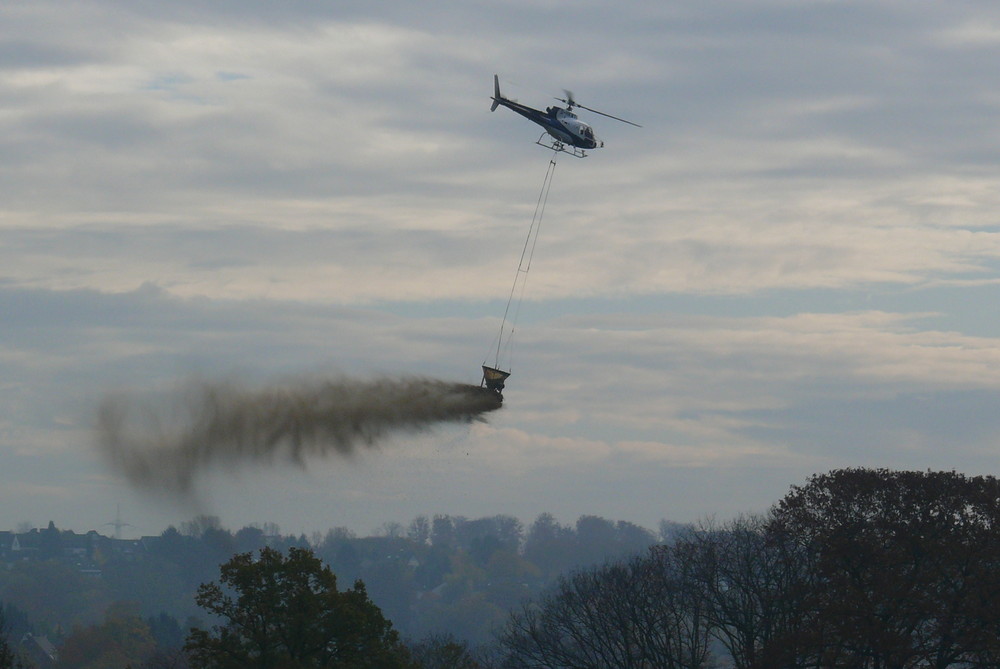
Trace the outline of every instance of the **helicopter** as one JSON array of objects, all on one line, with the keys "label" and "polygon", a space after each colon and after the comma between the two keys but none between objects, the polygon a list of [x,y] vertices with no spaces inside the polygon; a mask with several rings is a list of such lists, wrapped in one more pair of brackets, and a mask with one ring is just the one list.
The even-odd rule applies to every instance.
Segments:
[{"label": "helicopter", "polygon": [[[491,112],[496,110],[498,106],[504,106],[546,129],[535,143],[556,151],[561,151],[579,158],[587,157],[586,150],[604,147],[604,142],[595,135],[592,127],[581,121],[572,108],[577,107],[637,127],[643,127],[638,124],[585,106],[575,101],[571,92],[564,89],[566,98],[554,98],[566,104],[565,108],[554,106],[548,107],[543,111],[526,106],[503,96],[500,91],[498,75],[494,74],[494,94]],[[546,133],[553,138],[547,143],[543,143]]]}]

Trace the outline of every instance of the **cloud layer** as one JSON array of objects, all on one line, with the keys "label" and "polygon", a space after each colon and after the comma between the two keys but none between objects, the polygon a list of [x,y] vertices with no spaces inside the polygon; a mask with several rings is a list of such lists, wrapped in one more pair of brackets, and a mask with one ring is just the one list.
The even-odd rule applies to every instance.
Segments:
[{"label": "cloud layer", "polygon": [[992,65],[1000,56],[1000,9],[927,3],[714,2],[549,5],[536,3],[384,3],[376,13],[365,3],[114,3],[93,0],[77,3],[34,2],[6,8],[0,40],[0,379],[0,469],[22,482],[0,494],[0,527],[24,520],[85,528],[107,518],[124,496],[149,533],[184,519],[134,494],[89,448],[98,397],[127,387],[169,388],[188,375],[246,378],[251,385],[307,372],[364,379],[397,372],[474,384],[502,312],[548,158],[526,120],[488,107],[494,71],[509,95],[541,108],[567,87],[585,104],[642,123],[642,130],[587,116],[607,145],[583,161],[559,160],[519,323],[505,410],[484,424],[450,426],[429,435],[389,435],[390,448],[358,454],[350,473],[322,460],[308,472],[247,472],[260,494],[249,503],[242,484],[221,482],[206,494],[231,524],[275,519],[293,530],[349,524],[363,531],[417,513],[615,514],[638,522],[760,509],[814,470],[859,465],[992,471],[995,467],[1000,318],[993,312],[1000,266],[998,106]]}]

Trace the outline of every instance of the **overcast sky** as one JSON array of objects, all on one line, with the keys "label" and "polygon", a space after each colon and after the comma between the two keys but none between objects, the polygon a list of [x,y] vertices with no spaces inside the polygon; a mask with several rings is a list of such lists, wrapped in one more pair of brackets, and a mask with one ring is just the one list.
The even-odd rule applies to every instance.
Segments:
[{"label": "overcast sky", "polygon": [[[120,503],[127,535],[156,534],[199,513],[217,514],[228,528],[273,521],[289,534],[345,526],[363,534],[419,514],[514,515],[528,523],[544,511],[567,523],[591,513],[646,525],[764,510],[812,473],[857,466],[995,474],[1000,460],[1000,7],[993,2],[744,0],[600,2],[59,2],[5,2],[0,24],[0,530],[29,525],[107,531]],[[274,380],[308,376],[408,374],[476,383],[497,331],[551,152],[533,144],[542,130],[504,108],[489,112],[494,72],[507,96],[542,109],[569,88],[583,104],[641,123],[641,130],[582,111],[606,145],[582,160],[559,156],[519,320],[504,408],[483,422],[399,436],[353,458],[311,461],[306,468],[247,468],[205,476],[196,506],[136,492],[103,462],[93,445],[94,408],[108,392],[151,393],[198,379]]]}]

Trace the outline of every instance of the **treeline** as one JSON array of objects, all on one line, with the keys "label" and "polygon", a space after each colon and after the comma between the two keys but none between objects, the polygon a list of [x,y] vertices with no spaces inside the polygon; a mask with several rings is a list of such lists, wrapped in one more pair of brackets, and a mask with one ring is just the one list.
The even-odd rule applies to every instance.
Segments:
[{"label": "treeline", "polygon": [[[108,612],[120,623],[123,618],[142,620],[156,641],[178,640],[189,627],[201,625],[204,614],[194,602],[198,586],[217,578],[219,567],[237,554],[255,552],[267,547],[284,553],[293,548],[310,548],[345,583],[363,580],[372,599],[406,639],[447,632],[472,645],[488,642],[511,608],[542,591],[564,571],[641,551],[660,539],[657,534],[631,523],[586,515],[569,525],[558,523],[551,514],[541,514],[527,529],[517,518],[501,515],[473,519],[450,515],[418,516],[406,525],[388,522],[376,536],[358,537],[344,527],[312,536],[282,535],[275,524],[245,527],[234,532],[224,528],[216,517],[202,516],[140,541],[113,541],[90,532],[87,537],[54,526],[18,535],[26,545],[29,539],[37,546],[0,566],[0,599],[8,608],[7,623],[18,638],[26,633],[47,637],[59,646],[75,630],[106,624]],[[675,532],[676,524],[663,521],[660,533]]]},{"label": "treeline", "polygon": [[723,665],[741,669],[890,669],[944,668],[983,669],[1000,667],[1000,483],[993,477],[967,477],[953,472],[927,473],[855,469],[815,476],[804,486],[796,487],[766,515],[700,526],[633,559],[582,570],[563,578],[551,592],[513,613],[499,640],[501,667],[657,667],[661,669],[699,669]]},{"label": "treeline", "polygon": [[[316,552],[345,583],[362,579],[373,599],[406,637],[417,637],[445,631],[474,644],[490,641],[494,629],[503,623],[509,610],[524,600],[541,593],[559,575],[573,569],[644,550],[660,538],[653,532],[626,521],[613,522],[596,516],[581,516],[574,525],[561,525],[548,513],[540,515],[525,531],[518,519],[503,515],[474,519],[453,516],[417,517],[406,527],[391,524],[383,528],[383,536],[358,539],[343,531],[333,530],[314,546]],[[676,524],[661,521],[662,532],[674,532]]]},{"label": "treeline", "polygon": [[[956,473],[849,469],[818,475],[795,487],[766,514],[686,527],[663,522],[659,536],[636,526],[587,516],[566,527],[544,513],[525,531],[514,518],[417,517],[407,526],[387,524],[381,536],[358,538],[342,528],[311,539],[286,537],[283,545],[263,529],[247,528],[231,534],[206,517],[160,536],[145,558],[107,560],[101,577],[85,576],[57,561],[17,564],[0,574],[8,631],[46,620],[64,653],[61,667],[92,666],[69,658],[108,657],[109,649],[147,669],[219,666],[206,659],[213,653],[245,652],[243,666],[255,666],[259,647],[286,657],[317,657],[344,644],[294,645],[288,640],[374,631],[371,647],[389,652],[401,668],[464,667],[469,669],[562,668],[761,669],[983,669],[1000,667],[1000,483],[993,477],[969,477]],[[166,584],[143,590],[143,584],[159,571],[172,585],[194,590],[172,593],[230,621],[223,629],[192,614],[183,625],[169,613],[149,614],[128,601],[152,601],[148,592],[166,593]],[[345,605],[334,582],[351,603],[358,626],[348,629],[334,623],[344,616],[302,615]],[[278,641],[255,637],[261,630],[252,622],[273,613],[284,620]],[[69,630],[51,622],[59,611],[93,611],[97,622],[75,622]],[[221,579],[248,595],[235,602],[216,584]]]}]

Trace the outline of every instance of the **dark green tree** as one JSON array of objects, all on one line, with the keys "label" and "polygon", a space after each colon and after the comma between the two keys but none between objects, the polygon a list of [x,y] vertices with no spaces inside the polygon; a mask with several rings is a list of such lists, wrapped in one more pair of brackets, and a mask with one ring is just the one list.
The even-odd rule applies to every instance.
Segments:
[{"label": "dark green tree", "polygon": [[8,639],[8,628],[4,608],[0,603],[0,669],[12,669],[15,665],[15,656]]},{"label": "dark green tree", "polygon": [[571,528],[561,525],[552,514],[547,512],[539,515],[527,532],[524,549],[524,557],[539,568],[546,579],[554,578],[578,564],[576,532]]},{"label": "dark green tree", "polygon": [[251,552],[259,549],[267,544],[265,534],[261,528],[252,526],[246,526],[237,531],[233,539],[236,552]]},{"label": "dark green tree", "polygon": [[969,477],[953,472],[926,472],[861,469],[844,469],[813,477],[806,485],[794,488],[776,507],[768,532],[772,538],[794,543],[808,556],[816,587],[809,589],[800,617],[812,634],[779,641],[782,648],[799,646],[821,666],[878,669],[886,667],[1000,667],[1000,522],[1000,481],[990,476]]},{"label": "dark green tree", "polygon": [[413,666],[391,623],[371,601],[361,580],[345,592],[338,591],[336,575],[307,548],[290,548],[287,557],[272,548],[262,548],[256,559],[252,553],[238,554],[220,568],[220,582],[200,585],[196,599],[198,605],[224,621],[210,631],[192,629],[185,646],[194,668],[326,668],[339,669],[358,668],[405,669]]},{"label": "dark green tree", "polygon": [[134,604],[119,602],[110,606],[102,624],[80,627],[73,631],[60,647],[57,667],[62,668],[88,667],[93,668],[137,666],[154,652],[156,644],[145,621],[140,617]]},{"label": "dark green tree", "polygon": [[181,626],[177,619],[164,612],[160,612],[158,616],[150,617],[146,619],[146,623],[158,648],[175,649],[180,648],[184,642],[184,634]]}]

